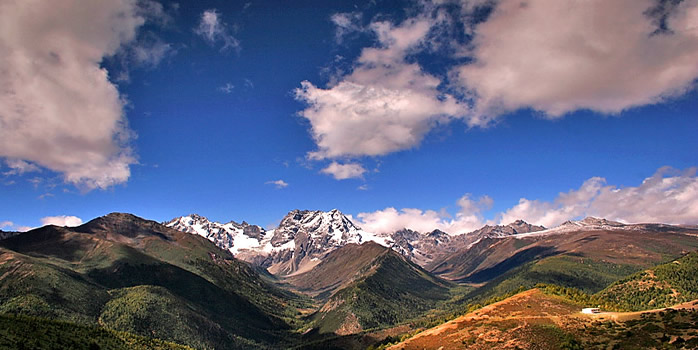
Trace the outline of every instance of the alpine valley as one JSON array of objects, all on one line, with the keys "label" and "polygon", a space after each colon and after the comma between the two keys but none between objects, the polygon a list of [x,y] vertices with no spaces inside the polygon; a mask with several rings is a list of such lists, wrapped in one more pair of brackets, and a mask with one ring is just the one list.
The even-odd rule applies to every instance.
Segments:
[{"label": "alpine valley", "polygon": [[[45,226],[22,233],[0,231],[0,348],[37,348],[246,349],[253,348],[346,349],[384,348],[409,349],[495,349],[698,348],[698,227],[652,223],[628,224],[590,217],[548,229],[519,220],[506,225],[484,227],[468,233],[420,232],[405,229],[394,232],[366,232],[337,209],[329,211],[292,210],[271,230],[245,222],[217,223],[195,213],[160,223],[123,213],[112,213],[76,227]],[[582,307],[600,307],[602,314],[582,314]]]}]

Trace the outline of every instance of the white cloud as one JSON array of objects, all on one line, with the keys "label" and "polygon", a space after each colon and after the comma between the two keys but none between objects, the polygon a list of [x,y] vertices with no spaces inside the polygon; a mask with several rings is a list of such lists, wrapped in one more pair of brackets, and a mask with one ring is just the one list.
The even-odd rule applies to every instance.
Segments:
[{"label": "white cloud", "polygon": [[695,167],[682,172],[668,167],[659,169],[653,176],[645,179],[638,187],[620,187],[606,184],[606,179],[595,177],[585,181],[580,188],[561,194],[552,202],[534,201],[522,198],[518,204],[502,214],[500,221],[505,222],[520,218],[530,222],[547,226],[553,226],[577,217],[592,216],[629,223],[646,222],[681,224],[698,224],[698,180]]},{"label": "white cloud", "polygon": [[173,4],[170,5],[170,11],[166,10],[163,5],[156,1],[152,0],[138,0],[138,14],[146,18],[147,21],[154,23],[162,27],[166,27],[172,24],[174,20],[172,13],[177,11],[179,5]]},{"label": "white cloud", "polygon": [[[296,91],[296,99],[307,104],[299,114],[310,122],[310,132],[318,148],[307,155],[314,160],[379,156],[418,146],[434,126],[459,119],[471,127],[487,127],[507,113],[521,109],[531,108],[552,119],[574,111],[587,109],[606,114],[615,114],[634,107],[657,103],[683,94],[694,87],[698,72],[698,0],[686,0],[677,5],[649,0],[585,1],[533,0],[524,2],[517,0],[463,0],[458,21],[447,15],[442,6],[451,6],[454,2],[420,1],[417,14],[399,24],[377,20],[362,28],[357,13],[339,13],[332,16],[338,41],[351,31],[371,32],[377,37],[377,44],[363,49],[350,73],[332,77],[327,87],[319,87],[305,80]],[[425,72],[415,54],[424,52],[443,56],[448,59],[474,58],[467,63],[454,63],[449,70],[448,79]],[[494,11],[484,23],[474,23],[475,13],[484,6],[494,6]],[[465,22],[462,35],[474,36],[473,41],[464,43],[453,36],[455,22]],[[664,24],[667,30],[658,30]]]},{"label": "white cloud", "polygon": [[649,0],[586,1],[531,0],[524,3],[517,0],[501,0],[487,21],[476,27],[472,54],[477,62],[456,68],[460,84],[475,96],[476,114],[468,120],[471,125],[483,125],[500,114],[528,107],[544,112],[551,119],[579,109],[588,109],[603,113],[614,114],[633,107],[656,103],[681,94],[694,87],[693,81],[698,77],[698,5],[696,0],[684,1],[668,14],[666,22],[671,32],[657,32],[657,23],[646,12],[658,2]]},{"label": "white cloud", "polygon": [[226,94],[228,94],[232,93],[235,87],[234,85],[229,82],[224,85],[219,87],[218,90]]},{"label": "white cloud", "polygon": [[[560,193],[554,201],[550,202],[521,198],[518,204],[501,214],[498,220],[501,223],[506,223],[521,219],[530,223],[551,227],[558,225],[565,221],[589,215],[590,207],[592,201],[603,187],[606,179],[598,177],[593,177],[585,181],[579,189],[571,190],[566,193]],[[597,213],[598,216],[605,217],[604,213]]]},{"label": "white cloud", "polygon": [[81,225],[84,222],[79,217],[73,216],[68,216],[62,215],[64,216],[52,216],[41,218],[40,220],[43,226],[48,225],[65,226],[72,227]]},{"label": "white cloud", "polygon": [[426,232],[437,229],[453,234],[465,233],[479,228],[486,224],[506,224],[521,219],[533,224],[554,227],[566,221],[592,216],[629,223],[645,223],[698,224],[698,183],[697,168],[692,168],[682,172],[668,167],[659,168],[652,177],[647,178],[638,186],[623,187],[606,184],[606,180],[600,177],[593,177],[587,180],[578,188],[559,194],[553,201],[544,201],[521,198],[518,204],[496,215],[490,220],[485,220],[480,213],[491,208],[493,201],[490,197],[484,196],[474,202],[468,194],[456,201],[460,208],[454,219],[444,212],[411,208],[400,209],[388,208],[368,213],[357,214],[361,227],[369,231],[378,232],[392,232],[404,228],[408,228],[421,232]]},{"label": "white cloud", "polygon": [[268,181],[264,183],[274,185],[277,189],[281,189],[287,187],[289,184],[283,180],[279,180]]},{"label": "white cloud", "polygon": [[31,230],[35,228],[27,226],[19,226],[14,230],[17,232],[26,232]]},{"label": "white cloud", "polygon": [[330,19],[336,26],[335,37],[336,43],[342,43],[344,36],[354,32],[360,32],[364,30],[361,26],[360,22],[362,18],[362,13],[358,12],[349,12],[345,13],[337,13],[332,15]]},{"label": "white cloud", "polygon": [[366,231],[378,233],[391,233],[404,228],[408,228],[420,232],[429,232],[439,227],[444,227],[444,219],[436,212],[432,210],[428,210],[424,211],[416,208],[405,208],[398,210],[389,206],[389,208],[368,213],[359,213],[357,216],[359,224]]},{"label": "white cloud", "polygon": [[342,164],[335,162],[333,162],[325,168],[321,170],[321,173],[331,175],[337,180],[341,180],[353,178],[361,178],[366,171],[360,164],[356,163],[348,163]]},{"label": "white cloud", "polygon": [[108,72],[99,66],[103,59],[116,53],[121,46],[133,40],[137,30],[146,20],[140,15],[135,1],[121,0],[102,2],[72,0],[48,1],[5,1],[0,4],[0,55],[3,59],[0,80],[0,157],[27,161],[63,174],[65,181],[87,189],[104,188],[127,181],[130,175],[129,166],[136,162],[128,145],[132,133],[128,128],[123,109],[124,103],[116,87],[108,80]]},{"label": "white cloud", "polygon": [[459,212],[453,217],[443,210],[439,211],[410,208],[405,208],[398,210],[392,207],[368,213],[359,213],[357,217],[361,227],[369,232],[384,233],[391,233],[401,229],[406,228],[424,233],[437,229],[452,234],[461,234],[478,229],[484,225],[484,220],[480,211],[490,209],[493,200],[488,196],[484,196],[475,201],[470,198],[470,194],[466,194],[457,201]]},{"label": "white cloud", "polygon": [[14,226],[14,223],[11,221],[3,221],[1,222],[0,223],[0,229],[7,228]]},{"label": "white cloud", "polygon": [[148,41],[144,41],[132,47],[133,55],[136,63],[152,67],[156,66],[166,57],[174,53],[174,50],[171,44],[163,42],[160,38],[155,38]]},{"label": "white cloud", "polygon": [[203,12],[198,25],[195,29],[195,33],[201,36],[211,44],[214,44],[220,40],[223,44],[221,50],[232,49],[240,50],[240,43],[229,31],[227,26],[220,17],[220,15],[216,9],[210,9]]},{"label": "white cloud", "polygon": [[387,22],[375,22],[370,27],[378,39],[380,46],[363,49],[353,72],[341,78],[339,82],[325,89],[317,87],[306,80],[296,92],[296,99],[305,102],[308,107],[299,114],[310,122],[311,133],[319,149],[308,154],[311,159],[318,159],[382,155],[417,146],[428,132],[437,124],[449,122],[450,117],[464,114],[467,108],[449,95],[441,93],[437,88],[440,83],[439,79],[422,71],[418,64],[405,62],[405,56],[422,44],[432,24],[430,19],[420,18],[405,21],[397,27]]},{"label": "white cloud", "polygon": [[39,167],[33,164],[23,160],[13,158],[9,158],[5,160],[6,165],[12,170],[2,173],[7,176],[10,175],[21,175],[28,172],[36,172],[41,171]]}]

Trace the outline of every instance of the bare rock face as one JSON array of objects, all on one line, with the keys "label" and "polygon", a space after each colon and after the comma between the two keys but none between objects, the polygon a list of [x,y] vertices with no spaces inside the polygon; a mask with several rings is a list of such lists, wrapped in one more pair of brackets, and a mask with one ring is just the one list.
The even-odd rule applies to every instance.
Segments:
[{"label": "bare rock face", "polygon": [[243,221],[243,234],[250,237],[254,238],[259,239],[263,237],[265,233],[261,227],[254,225],[250,225]]},{"label": "bare rock face", "polygon": [[[334,209],[328,212],[319,211],[295,210],[288,213],[281,221],[278,227],[273,231],[273,235],[270,241],[271,247],[270,259],[265,260],[268,266],[263,265],[275,274],[288,275],[304,269],[305,265],[312,265],[313,261],[317,261],[330,252],[349,243],[363,243],[365,233],[349,219],[338,210]],[[292,250],[292,254],[287,253]]]},{"label": "bare rock face", "polygon": [[337,209],[334,209],[328,212],[302,210],[294,210],[288,213],[281,221],[278,227],[274,231],[271,241],[272,245],[276,247],[283,245],[296,238],[299,233],[305,233],[309,235],[313,241],[319,241],[324,244],[340,244],[359,240],[361,229],[356,225]]}]

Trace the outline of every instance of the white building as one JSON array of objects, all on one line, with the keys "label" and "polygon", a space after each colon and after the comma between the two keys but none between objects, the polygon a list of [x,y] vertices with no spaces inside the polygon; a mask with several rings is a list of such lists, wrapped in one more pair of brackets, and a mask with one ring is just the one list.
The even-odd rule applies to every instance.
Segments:
[{"label": "white building", "polygon": [[582,313],[587,314],[596,314],[601,312],[599,308],[583,308],[582,311]]}]

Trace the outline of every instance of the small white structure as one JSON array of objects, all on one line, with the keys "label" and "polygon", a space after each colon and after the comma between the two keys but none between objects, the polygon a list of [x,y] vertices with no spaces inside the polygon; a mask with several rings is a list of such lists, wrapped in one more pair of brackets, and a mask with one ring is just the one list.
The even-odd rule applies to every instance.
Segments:
[{"label": "small white structure", "polygon": [[583,308],[582,311],[582,313],[587,314],[597,314],[601,312],[599,308]]}]

